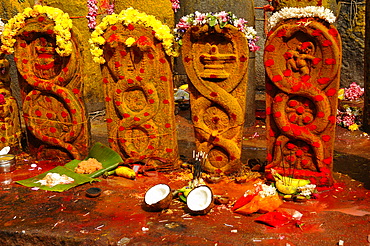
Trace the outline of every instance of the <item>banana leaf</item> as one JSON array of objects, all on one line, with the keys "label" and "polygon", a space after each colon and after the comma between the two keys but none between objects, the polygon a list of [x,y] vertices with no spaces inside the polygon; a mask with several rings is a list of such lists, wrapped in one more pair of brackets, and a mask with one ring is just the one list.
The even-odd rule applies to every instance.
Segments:
[{"label": "banana leaf", "polygon": [[[71,188],[88,182],[99,181],[99,180],[95,178],[101,175],[106,172],[111,170],[117,167],[123,161],[119,154],[111,149],[98,142],[91,148],[88,155],[85,159],[94,158],[98,160],[102,164],[103,168],[90,174],[79,174],[74,172],[74,170],[82,160],[76,160],[76,159],[69,162],[65,165],[56,167],[55,168],[37,176],[24,180],[18,181],[16,182],[27,187],[37,187],[44,190],[62,192]],[[62,184],[56,185],[52,187],[46,186],[36,182],[41,179],[45,177],[49,173],[57,173],[61,175],[65,174],[66,175],[74,179],[74,182],[69,184]]]},{"label": "banana leaf", "polygon": [[[86,160],[90,158],[94,158],[97,160],[101,163],[102,163],[103,169],[101,169],[90,174],[85,174],[89,177],[94,178],[98,177],[104,173],[106,172],[114,169],[123,161],[121,157],[118,153],[102,144],[98,142],[90,149],[88,156],[84,159]],[[73,170],[77,167],[81,160],[73,160],[71,161],[64,166],[67,168]]]},{"label": "banana leaf", "polygon": [[[27,187],[38,187],[39,189],[51,191],[62,192],[71,188],[85,183],[90,182],[96,181],[96,180],[87,176],[82,174],[78,174],[71,170],[66,168],[63,166],[58,166],[53,169],[49,171],[36,176],[25,180],[18,181],[16,182],[20,184]],[[48,173],[57,173],[61,175],[65,174],[65,175],[74,179],[74,182],[73,182],[69,184],[60,184],[50,187],[36,182],[44,178]]]}]

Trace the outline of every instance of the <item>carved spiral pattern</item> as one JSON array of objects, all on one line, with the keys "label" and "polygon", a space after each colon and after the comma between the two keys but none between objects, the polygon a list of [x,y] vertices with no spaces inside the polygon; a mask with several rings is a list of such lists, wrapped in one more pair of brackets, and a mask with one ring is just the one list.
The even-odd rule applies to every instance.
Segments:
[{"label": "carved spiral pattern", "polygon": [[[283,162],[282,147],[291,140],[302,141],[308,144],[314,152],[314,159],[318,169],[323,168],[329,157],[325,152],[327,142],[331,141],[331,135],[322,135],[328,127],[335,124],[335,112],[332,101],[336,99],[337,89],[331,84],[338,76],[341,63],[340,44],[337,31],[314,19],[309,19],[305,24],[292,20],[282,23],[275,28],[267,39],[264,60],[267,74],[272,84],[267,83],[267,89],[272,96],[272,105],[268,106],[267,110],[271,115],[281,135],[277,137],[275,132],[270,131],[270,136],[276,138],[273,156],[269,161],[267,168],[275,167]],[[298,102],[293,98],[301,98],[314,106],[307,108],[303,106],[297,106]],[[277,93],[273,93],[272,83],[278,89]],[[290,63],[295,60],[296,65],[290,66]],[[310,51],[304,50],[309,47]],[[291,113],[294,107],[294,114]],[[294,47],[298,47],[295,51]]]},{"label": "carved spiral pattern", "polygon": [[208,154],[204,169],[209,172],[219,169],[226,173],[235,172],[240,162],[241,151],[240,140],[242,126],[244,122],[244,114],[245,96],[241,91],[245,90],[246,82],[244,79],[247,73],[248,59],[248,47],[246,42],[237,29],[230,26],[223,28],[217,26],[213,29],[206,25],[201,27],[196,27],[190,28],[184,36],[183,41],[182,53],[186,70],[192,86],[190,87],[191,95],[192,118],[195,129],[195,133],[197,140],[197,151],[202,151]]},{"label": "carved spiral pattern", "polygon": [[[127,26],[118,23],[105,31],[104,36],[107,41],[104,51],[106,63],[103,67],[104,82],[107,110],[107,116],[110,146],[122,155],[126,162],[147,162],[155,159],[152,164],[160,168],[165,163],[171,165],[177,165],[177,141],[175,135],[173,112],[174,109],[172,80],[170,76],[170,68],[161,43],[156,39],[151,29],[138,24]],[[130,38],[136,41],[128,46],[125,41]]]},{"label": "carved spiral pattern", "polygon": [[[87,148],[88,143],[83,143],[84,147],[77,146],[75,142],[78,137],[81,137],[82,132],[88,123],[86,118],[84,105],[79,96],[80,92],[77,86],[72,90],[66,86],[70,84],[76,84],[76,70],[78,66],[77,55],[77,49],[74,43],[72,55],[68,57],[63,58],[55,53],[55,38],[51,33],[53,26],[45,20],[45,23],[40,23],[36,20],[30,19],[25,27],[17,38],[17,42],[15,48],[15,59],[18,70],[29,87],[23,91],[23,107],[25,122],[29,131],[45,145],[49,145],[64,149],[72,157],[76,159],[83,159]],[[37,32],[41,32],[41,37],[33,34]]]}]

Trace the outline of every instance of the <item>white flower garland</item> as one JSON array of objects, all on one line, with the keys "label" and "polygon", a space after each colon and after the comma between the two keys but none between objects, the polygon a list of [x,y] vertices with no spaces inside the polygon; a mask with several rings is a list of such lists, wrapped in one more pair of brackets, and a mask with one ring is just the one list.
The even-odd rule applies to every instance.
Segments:
[{"label": "white flower garland", "polygon": [[4,32],[4,25],[5,25],[3,21],[2,21],[0,17],[0,35],[1,37],[3,30]]},{"label": "white flower garland", "polygon": [[308,6],[303,8],[291,7],[287,7],[283,8],[279,11],[274,13],[269,19],[268,26],[269,29],[271,29],[277,25],[277,24],[283,20],[287,19],[296,18],[300,18],[317,17],[325,20],[330,23],[334,23],[336,19],[336,18],[332,11],[322,6],[318,7],[316,6]]}]

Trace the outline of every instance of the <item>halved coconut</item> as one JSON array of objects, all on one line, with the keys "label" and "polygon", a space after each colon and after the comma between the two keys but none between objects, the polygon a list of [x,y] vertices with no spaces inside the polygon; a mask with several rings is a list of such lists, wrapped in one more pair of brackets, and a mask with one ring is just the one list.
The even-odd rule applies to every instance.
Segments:
[{"label": "halved coconut", "polygon": [[157,184],[149,189],[146,193],[144,199],[144,205],[147,210],[152,211],[160,211],[168,208],[171,202],[172,198],[172,193],[170,187],[166,184]]},{"label": "halved coconut", "polygon": [[210,210],[212,208],[213,202],[214,199],[212,190],[207,186],[206,185],[202,185],[197,187],[190,191],[187,197],[187,208],[190,210],[189,213],[196,214],[207,214]]}]

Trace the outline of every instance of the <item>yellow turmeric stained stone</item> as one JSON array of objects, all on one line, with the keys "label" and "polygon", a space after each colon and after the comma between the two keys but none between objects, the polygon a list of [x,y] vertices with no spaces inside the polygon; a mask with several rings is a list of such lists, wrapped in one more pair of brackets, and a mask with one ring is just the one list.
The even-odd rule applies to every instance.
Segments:
[{"label": "yellow turmeric stained stone", "polygon": [[[74,159],[84,159],[88,153],[90,141],[90,131],[85,106],[82,97],[83,86],[80,74],[84,63],[80,55],[80,50],[77,45],[78,41],[74,32],[68,30],[72,26],[63,28],[56,25],[56,21],[49,18],[46,14],[36,13],[34,17],[26,18],[23,25],[17,30],[14,47],[14,58],[19,74],[24,116],[27,129],[29,147],[31,152],[39,158],[53,159],[57,158]],[[62,33],[71,35],[70,42],[64,42],[58,34]],[[65,50],[61,50],[61,43],[68,44],[64,46]],[[59,9],[56,13],[61,12]]]},{"label": "yellow turmeric stained stone", "polygon": [[[109,143],[111,148],[119,153],[126,163],[141,163],[154,166],[158,170],[165,171],[172,170],[178,167],[178,150],[174,110],[174,106],[171,61],[164,48],[167,44],[158,39],[155,35],[156,33],[146,20],[150,20],[154,23],[152,17],[141,14],[144,19],[128,24],[124,22],[118,22],[107,26],[102,35],[105,41],[102,47],[104,52],[103,57],[106,62],[102,66],[103,84],[106,107],[106,113],[109,136]],[[135,9],[128,9],[125,14],[136,13]],[[99,41],[96,36],[94,40]]]},{"label": "yellow turmeric stained stone", "polygon": [[322,19],[314,17],[308,18],[293,18],[280,21],[271,31],[267,39],[265,47],[264,61],[267,77],[266,88],[267,139],[268,151],[267,158],[268,162],[267,169],[273,168],[286,175],[293,174],[295,178],[309,179],[312,183],[324,186],[333,184],[332,171],[337,105],[338,101],[337,96],[339,86],[342,51],[341,41],[338,31],[333,25]]},{"label": "yellow turmeric stained stone", "polygon": [[203,168],[207,172],[221,171],[227,174],[238,171],[241,166],[240,162],[242,142],[242,129],[244,121],[247,80],[247,72],[249,52],[247,40],[241,32],[235,27],[229,24],[222,28],[218,25],[211,27],[207,24],[202,26],[194,26],[189,28],[183,37],[182,54],[183,61],[189,80],[189,85],[192,119],[195,128],[196,146],[198,152],[202,151],[209,155]]},{"label": "yellow turmeric stained stone", "polygon": [[19,111],[16,99],[12,95],[10,87],[10,83],[11,81],[9,73],[9,61],[1,56],[0,61],[0,150],[4,147],[8,146],[11,147],[11,150],[18,151],[20,150],[21,135],[21,128],[19,115]]}]

